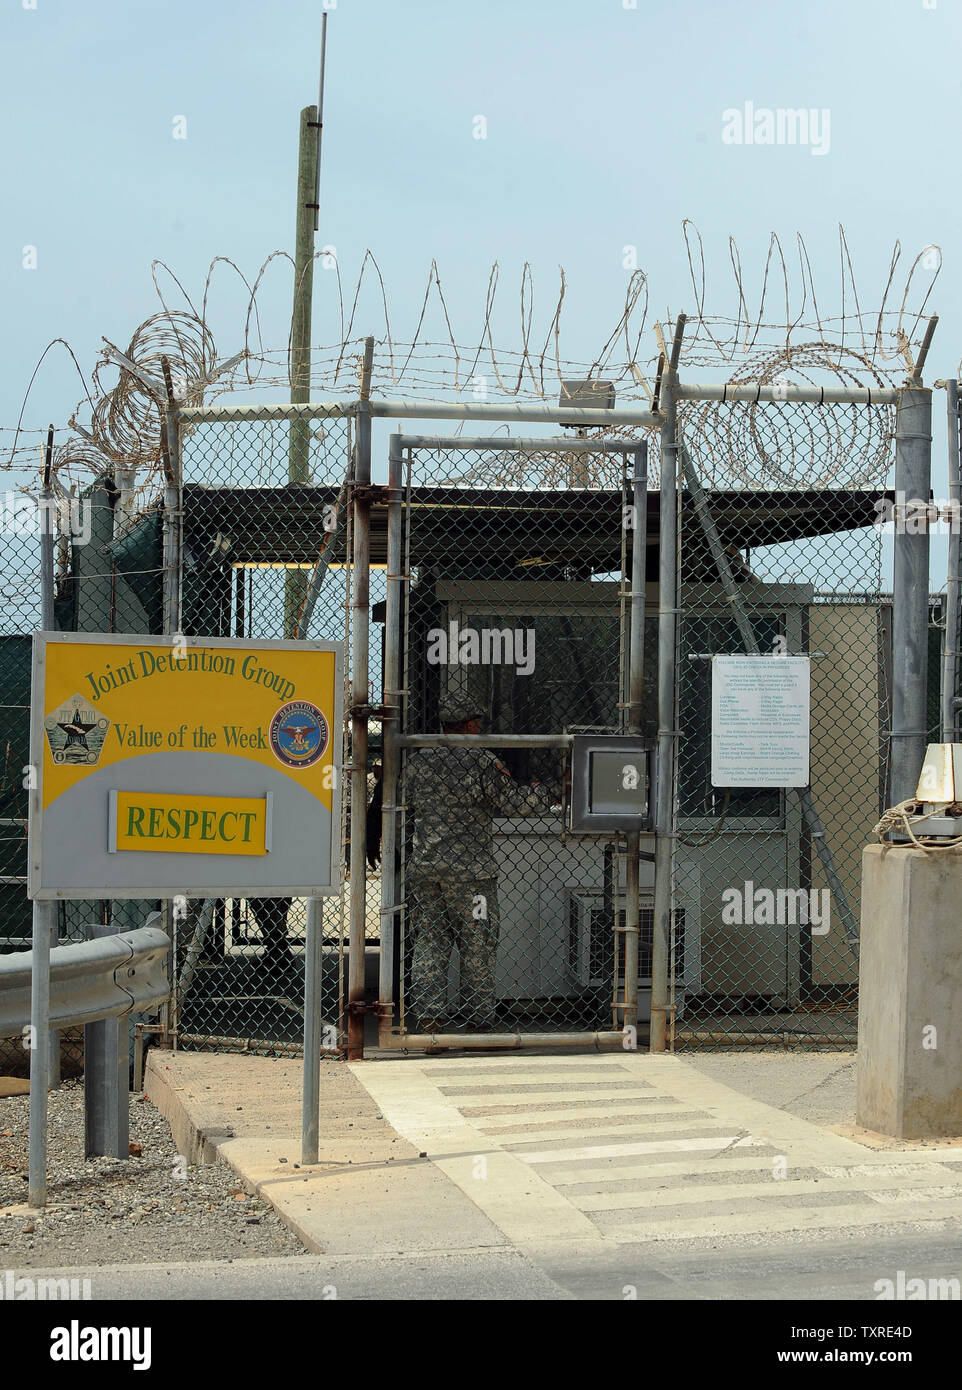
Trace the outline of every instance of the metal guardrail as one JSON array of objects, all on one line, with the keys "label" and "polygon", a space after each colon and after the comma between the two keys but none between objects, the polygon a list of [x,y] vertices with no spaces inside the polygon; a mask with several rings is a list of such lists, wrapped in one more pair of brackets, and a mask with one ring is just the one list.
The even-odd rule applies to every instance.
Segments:
[{"label": "metal guardrail", "polygon": [[[170,987],[164,966],[172,944],[161,927],[149,925],[126,932],[59,946],[50,950],[50,1028],[57,1030],[156,1008],[169,997]],[[31,981],[34,952],[26,951],[0,956],[0,1038],[20,1035],[31,1022]]]}]

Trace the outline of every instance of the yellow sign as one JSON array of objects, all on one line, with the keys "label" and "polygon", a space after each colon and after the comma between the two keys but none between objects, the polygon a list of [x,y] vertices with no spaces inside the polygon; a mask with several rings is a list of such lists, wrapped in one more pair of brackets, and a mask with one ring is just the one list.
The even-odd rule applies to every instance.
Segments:
[{"label": "yellow sign", "polygon": [[110,796],[110,831],[108,848],[113,851],[171,851],[201,854],[221,853],[247,855],[265,855],[270,849],[271,793],[263,798],[220,797],[120,791],[111,791]]},{"label": "yellow sign", "polygon": [[343,746],[343,648],[339,642],[40,633],[34,635],[31,748],[37,783],[31,794],[28,894],[36,898],[305,896],[339,891],[340,775]]}]

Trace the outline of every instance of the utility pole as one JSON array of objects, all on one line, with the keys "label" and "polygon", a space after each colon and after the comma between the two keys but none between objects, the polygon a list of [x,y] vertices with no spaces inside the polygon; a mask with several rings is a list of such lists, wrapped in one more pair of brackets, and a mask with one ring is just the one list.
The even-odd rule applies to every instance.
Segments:
[{"label": "utility pole", "polygon": [[[319,222],[320,168],[327,15],[322,16],[322,30],[318,103],[300,111],[293,306],[291,332],[291,404],[307,404],[310,399],[312,312],[315,235]],[[305,950],[302,1109],[302,1164],[317,1163],[319,1135],[319,1077],[321,1042],[320,1002],[322,951],[322,901],[316,896],[308,900]],[[306,569],[286,570],[284,636],[290,638],[306,637],[309,617],[305,610],[311,576]],[[311,421],[305,418],[290,421],[288,482],[292,484],[309,484]]]},{"label": "utility pole", "polygon": [[[319,222],[320,169],[327,15],[322,16],[321,56],[318,105],[305,107],[300,113],[293,302],[290,351],[291,404],[307,404],[310,396],[312,312],[315,235]],[[290,423],[288,482],[296,485],[310,482],[310,449],[311,425],[309,419],[295,419]],[[297,619],[306,595],[307,573],[301,570],[288,570],[285,584],[285,637],[296,636]]]}]

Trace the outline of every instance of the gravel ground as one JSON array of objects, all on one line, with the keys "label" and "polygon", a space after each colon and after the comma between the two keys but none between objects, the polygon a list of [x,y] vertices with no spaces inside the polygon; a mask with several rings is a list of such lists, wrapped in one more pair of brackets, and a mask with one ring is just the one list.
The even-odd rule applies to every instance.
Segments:
[{"label": "gravel ground", "polygon": [[227,1164],[195,1166],[179,1160],[168,1124],[145,1096],[131,1095],[130,1134],[133,1155],[127,1160],[83,1157],[84,1104],[82,1082],[69,1081],[49,1094],[48,1157],[48,1207],[42,1217],[26,1209],[29,1096],[0,1098],[0,1268],[88,1266],[122,1262],[141,1263],[211,1259],[245,1259],[305,1254],[303,1247],[265,1202],[243,1191]]}]

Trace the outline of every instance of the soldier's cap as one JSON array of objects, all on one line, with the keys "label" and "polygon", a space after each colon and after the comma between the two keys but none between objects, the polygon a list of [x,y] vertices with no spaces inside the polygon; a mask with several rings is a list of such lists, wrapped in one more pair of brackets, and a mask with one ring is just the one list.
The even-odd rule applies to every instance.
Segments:
[{"label": "soldier's cap", "polygon": [[484,717],[484,711],[478,702],[465,695],[448,696],[441,704],[439,714],[441,724],[461,724],[473,719]]}]

